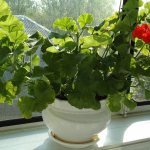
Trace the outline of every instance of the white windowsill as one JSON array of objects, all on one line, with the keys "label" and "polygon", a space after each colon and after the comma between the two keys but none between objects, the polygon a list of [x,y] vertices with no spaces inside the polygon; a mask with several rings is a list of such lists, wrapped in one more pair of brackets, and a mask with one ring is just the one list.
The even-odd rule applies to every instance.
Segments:
[{"label": "white windowsill", "polygon": [[[86,148],[81,150],[136,150],[148,150],[149,147],[150,149],[150,113],[144,113],[142,114],[136,114],[128,115],[128,117],[124,118],[120,116],[114,117],[113,118],[109,126],[99,135],[101,139],[97,144],[92,147]],[[5,130],[8,128],[0,128],[0,150],[72,150],[69,148],[65,148],[53,142],[49,137],[47,131],[49,130],[42,124],[44,123],[40,123],[35,125],[38,125],[36,126],[32,125],[32,126],[27,125],[29,126],[24,125],[23,128],[17,129]]]}]

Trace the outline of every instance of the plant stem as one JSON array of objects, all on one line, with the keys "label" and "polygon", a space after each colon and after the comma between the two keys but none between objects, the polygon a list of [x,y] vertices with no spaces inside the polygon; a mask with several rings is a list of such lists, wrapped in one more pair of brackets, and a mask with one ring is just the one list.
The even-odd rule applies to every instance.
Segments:
[{"label": "plant stem", "polygon": [[106,57],[109,50],[109,47],[107,46],[102,56],[102,58]]},{"label": "plant stem", "polygon": [[84,31],[85,28],[83,28],[79,35],[79,38],[81,36]]},{"label": "plant stem", "polygon": [[79,43],[80,37],[84,31],[84,27],[80,33],[78,32],[76,36],[77,40],[77,50],[79,53],[80,48],[78,47],[80,47]]},{"label": "plant stem", "polygon": [[109,49],[108,47],[104,57],[106,57],[109,51]]},{"label": "plant stem", "polygon": [[77,38],[77,50],[79,53],[79,34],[78,32],[76,36]]},{"label": "plant stem", "polygon": [[137,58],[143,49],[145,45],[145,42],[135,57],[136,58]]},{"label": "plant stem", "polygon": [[32,73],[32,55],[30,55],[30,73]]}]

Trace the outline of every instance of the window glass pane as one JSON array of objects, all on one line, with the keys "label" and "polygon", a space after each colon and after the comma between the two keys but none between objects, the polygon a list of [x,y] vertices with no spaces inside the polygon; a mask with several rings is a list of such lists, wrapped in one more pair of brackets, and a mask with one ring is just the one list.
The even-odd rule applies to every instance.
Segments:
[{"label": "window glass pane", "polygon": [[[80,14],[85,13],[89,13],[93,14],[95,19],[94,23],[95,25],[100,23],[103,19],[111,15],[113,12],[118,10],[120,5],[120,0],[6,0],[10,6],[13,13],[15,15],[22,21],[23,21],[25,25],[26,31],[28,34],[32,34],[37,30],[41,32],[45,35],[48,36],[52,27],[52,24],[55,19],[58,18],[65,16],[73,17],[75,20]],[[13,106],[9,106],[6,104],[1,104],[0,107],[0,121],[1,121],[20,118],[22,116],[21,115],[17,107],[16,101],[14,101],[14,105]],[[40,115],[39,113],[35,113],[34,116]],[[5,75],[8,77],[9,79],[9,75]]]},{"label": "window glass pane", "polygon": [[[19,110],[17,106],[17,102],[15,101],[14,100],[14,105],[10,106],[7,104],[0,104],[0,121],[10,120],[22,118],[22,117]],[[34,113],[33,116],[35,116],[33,117],[40,116],[42,115],[39,113]]]},{"label": "window glass pane", "polygon": [[[145,89],[141,88],[143,87],[136,85],[139,83],[137,82],[139,81],[135,80],[134,79],[133,86],[135,86],[137,87],[132,89],[134,94],[134,100],[138,102],[147,101],[147,99],[145,99]],[[143,82],[144,87],[149,90],[150,90],[150,78],[146,77],[142,76],[144,77],[142,77],[139,79],[142,84]]]},{"label": "window glass pane", "polygon": [[76,18],[81,14],[86,12],[87,13],[91,13],[94,15],[95,19],[95,24],[97,24],[103,19],[107,17],[113,13],[114,11],[119,9],[119,6],[120,0],[6,0],[9,4],[10,5],[14,15],[24,15],[29,17],[36,21],[40,24],[50,29],[52,26],[53,21],[57,18],[59,18],[65,16],[69,16],[75,18]]}]

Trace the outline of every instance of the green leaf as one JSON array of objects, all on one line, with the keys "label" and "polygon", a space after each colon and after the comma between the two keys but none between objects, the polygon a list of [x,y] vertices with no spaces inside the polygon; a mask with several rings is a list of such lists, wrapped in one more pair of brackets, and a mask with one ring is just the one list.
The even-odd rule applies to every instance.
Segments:
[{"label": "green leaf", "polygon": [[141,52],[142,54],[148,56],[149,54],[149,49],[148,49],[145,47],[144,47]]},{"label": "green leaf", "polygon": [[14,54],[19,56],[20,54],[24,54],[24,52],[26,52],[30,50],[29,45],[26,43],[22,43],[18,45],[17,45],[14,51]]},{"label": "green leaf", "polygon": [[48,67],[50,70],[48,71],[56,72],[56,71],[60,72],[61,58],[62,58],[61,54],[62,55],[61,53],[52,53],[48,52],[43,54],[43,59],[48,66]]},{"label": "green leaf", "polygon": [[83,49],[85,48],[81,49],[81,53],[86,54],[90,54],[91,52],[91,50],[89,49],[85,49],[87,48]]},{"label": "green leaf", "polygon": [[121,57],[117,59],[117,62],[115,67],[115,71],[125,73],[129,73],[130,69],[131,61],[132,56],[129,54],[125,54],[127,55],[121,56]]},{"label": "green leaf", "polygon": [[124,97],[123,104],[128,108],[131,110],[132,110],[137,106],[136,102],[131,99],[129,99],[126,97]]},{"label": "green leaf", "polygon": [[107,84],[107,91],[111,94],[113,94],[117,92],[122,90],[124,86],[125,79],[122,79],[120,75],[120,78],[119,75],[114,75],[112,74],[108,76],[105,82],[107,82],[104,84]]},{"label": "green leaf", "polygon": [[[131,29],[135,26],[133,25],[137,22],[138,14],[137,7],[136,9],[130,10],[128,13],[128,17],[125,17],[124,22],[125,22],[129,23],[127,24],[130,25],[130,30],[129,31],[131,31]],[[133,27],[131,27],[132,25]]]},{"label": "green leaf", "polygon": [[13,79],[13,83],[16,85],[20,85],[24,80],[25,76],[26,76],[28,71],[24,68],[22,68],[22,67],[18,69],[15,73]]},{"label": "green leaf", "polygon": [[52,41],[54,45],[58,45],[60,47],[64,46],[64,45],[66,41],[66,39],[58,38],[53,38]]},{"label": "green leaf", "polygon": [[62,35],[64,34],[60,34],[55,32],[51,32],[49,36],[49,39],[56,38],[61,38],[59,39],[63,38],[62,39],[66,37],[66,34]]},{"label": "green leaf", "polygon": [[139,7],[142,7],[144,3],[143,0],[139,0]]},{"label": "green leaf", "polygon": [[9,55],[11,51],[9,48],[10,47],[1,47],[0,50],[0,64],[4,63],[4,61],[6,61],[9,56]]},{"label": "green leaf", "polygon": [[[95,70],[94,72],[93,67],[97,64],[96,57],[96,56],[87,55],[81,62],[78,68],[78,73],[76,74],[76,78],[74,82],[74,86],[73,90],[78,91],[76,92],[80,91],[81,95],[85,97],[84,94],[85,92],[85,94],[89,93],[93,95],[88,95],[91,96],[96,95],[98,88],[97,90],[98,86],[97,85],[99,84],[99,80],[97,79],[99,79],[95,73]],[[92,100],[95,99],[94,97]],[[94,104],[93,100],[91,103],[93,102]]]},{"label": "green leaf", "polygon": [[32,117],[32,112],[36,111],[35,110],[36,103],[36,99],[35,98],[24,96],[26,97],[20,97],[18,103],[17,104],[24,117],[28,119]]},{"label": "green leaf", "polygon": [[39,65],[40,61],[40,57],[36,54],[32,57],[32,65],[36,66]]},{"label": "green leaf", "polygon": [[97,87],[96,93],[101,96],[105,96],[108,95],[109,91],[108,90],[108,85],[107,85],[105,80],[103,78],[102,74],[99,73],[97,78],[94,79],[97,79],[98,82]]},{"label": "green leaf", "polygon": [[[144,19],[146,15],[147,16],[149,14],[149,10],[147,9],[143,9],[139,11],[139,15],[143,21],[143,17]],[[147,19],[148,19],[148,18],[147,17]]]},{"label": "green leaf", "polygon": [[20,31],[24,31],[24,25],[20,20],[19,22],[18,18],[12,15],[9,15],[7,18],[7,20],[3,22],[0,22],[0,28],[1,28],[6,31],[11,32]]},{"label": "green leaf", "polygon": [[[67,44],[66,46],[66,49],[68,49],[68,47],[67,46],[69,46],[69,43],[68,42],[70,42],[71,43],[72,42],[73,43],[73,39],[71,37],[65,37],[64,39],[63,38],[53,38],[52,41],[54,43],[54,45],[57,45],[60,48],[62,49],[65,48],[65,44]],[[68,44],[67,44],[68,43]]]},{"label": "green leaf", "polygon": [[150,76],[150,58],[148,57],[146,57],[142,55],[138,57],[138,61],[136,61],[136,69],[134,70],[136,74],[137,73],[138,75],[149,76]]},{"label": "green leaf", "polygon": [[1,93],[0,96],[0,103],[4,103],[6,99],[6,97],[4,97]]},{"label": "green leaf", "polygon": [[39,40],[44,36],[38,31],[36,32],[32,35],[28,38],[34,38],[38,40]]},{"label": "green leaf", "polygon": [[113,42],[114,46],[117,47],[120,45],[125,44],[126,40],[125,36],[122,34],[120,34],[116,36]]},{"label": "green leaf", "polygon": [[146,99],[150,99],[150,90],[146,89],[145,90],[145,97]]},{"label": "green leaf", "polygon": [[120,55],[124,56],[124,55],[128,54],[128,53],[130,46],[129,44],[120,44],[117,48],[116,50],[118,51]]},{"label": "green leaf", "polygon": [[33,54],[35,54],[35,53],[39,47],[40,46],[36,45],[32,47],[32,48],[28,50],[26,54],[30,56]]},{"label": "green leaf", "polygon": [[1,17],[0,20],[1,21],[3,22],[6,21],[9,15],[5,15]]},{"label": "green leaf", "polygon": [[140,49],[141,48],[142,48],[144,43],[143,42],[142,40],[137,40],[135,44],[136,44],[136,47]]},{"label": "green leaf", "polygon": [[104,23],[104,26],[102,26],[103,29],[107,29],[105,28],[112,24],[115,24],[118,20],[119,19],[118,12],[115,12],[115,13],[107,18]]},{"label": "green leaf", "polygon": [[113,112],[117,112],[121,110],[121,105],[122,95],[119,93],[111,95],[108,97],[108,105],[109,109]]},{"label": "green leaf", "polygon": [[43,52],[46,52],[46,49],[49,47],[53,46],[53,45],[50,41],[49,39],[45,39],[41,48],[42,53]]},{"label": "green leaf", "polygon": [[10,13],[10,9],[8,5],[5,1],[6,0],[0,0],[0,18],[5,15],[9,15]]},{"label": "green leaf", "polygon": [[61,69],[63,70],[61,70],[64,75],[67,76],[67,75],[72,76],[74,77],[76,72],[77,72],[77,65],[81,63],[80,62],[86,57],[84,55],[80,54],[67,54],[63,55],[63,56],[61,64]]},{"label": "green leaf", "polygon": [[35,40],[36,43],[35,46],[41,46],[43,44],[44,40],[44,38],[42,36],[39,40]]},{"label": "green leaf", "polygon": [[80,42],[82,44],[82,48],[85,48],[83,49],[93,47],[97,47],[101,45],[97,40],[95,40],[93,36],[86,36],[82,38]]},{"label": "green leaf", "polygon": [[115,29],[116,31],[120,31],[124,32],[132,30],[130,28],[130,23],[129,25],[127,21],[121,21],[116,25]]},{"label": "green leaf", "polygon": [[150,25],[150,18],[146,18],[146,20]]},{"label": "green leaf", "polygon": [[96,35],[95,36],[94,34],[93,39],[99,42],[101,46],[102,45],[105,45],[111,42],[112,39],[111,38],[108,34],[104,33],[106,34]]},{"label": "green leaf", "polygon": [[80,109],[86,108],[90,108],[95,109],[95,110],[100,109],[101,105],[100,107],[100,102],[95,99],[95,94],[91,93],[92,92],[87,93],[79,92],[80,91],[76,92],[76,91],[74,92],[70,94],[69,93],[68,100],[68,101],[71,105],[76,107]]},{"label": "green leaf", "polygon": [[140,75],[149,77],[150,75],[150,66],[148,69],[144,69],[140,66],[137,64],[136,66],[136,70],[135,68],[134,72],[139,75],[140,73]]},{"label": "green leaf", "polygon": [[43,70],[45,69],[39,66],[35,66],[33,69],[33,77],[41,77],[45,72],[46,74],[46,70]]},{"label": "green leaf", "polygon": [[127,1],[127,2],[123,8],[124,9],[129,11],[130,10],[138,8],[139,4],[139,1],[135,0],[131,0]]},{"label": "green leaf", "polygon": [[55,92],[52,88],[52,87],[47,79],[48,78],[42,77],[44,78],[38,79],[36,80],[29,84],[31,85],[28,86],[29,90],[28,93],[33,97],[28,96],[24,96],[19,99],[18,104],[19,107],[21,111],[25,118],[31,118],[32,116],[32,112],[40,112],[48,106],[48,104],[50,104],[54,102],[55,98]]},{"label": "green leaf", "polygon": [[69,42],[66,42],[64,46],[61,48],[63,48],[67,51],[70,51],[75,49],[77,45],[78,44],[72,41],[67,41]]},{"label": "green leaf", "polygon": [[27,40],[28,38],[27,34],[23,31],[14,31],[16,32],[12,32],[9,34],[10,40],[10,41],[15,43],[16,44],[20,44]]},{"label": "green leaf", "polygon": [[59,52],[58,48],[57,50],[55,46],[52,46],[46,49],[47,52],[55,53],[58,53]]},{"label": "green leaf", "polygon": [[60,29],[61,30],[68,31],[77,32],[78,30],[77,24],[76,23],[72,18],[68,17],[63,17],[65,18],[58,19],[53,23],[53,27],[56,28]]},{"label": "green leaf", "polygon": [[81,28],[85,27],[87,25],[91,24],[93,21],[94,20],[93,15],[87,13],[80,15],[78,18],[78,22]]},{"label": "green leaf", "polygon": [[150,12],[150,2],[146,2],[144,5],[144,8],[148,9]]},{"label": "green leaf", "polygon": [[15,97],[7,96],[5,102],[7,102],[8,105],[12,105],[13,103],[13,98]]},{"label": "green leaf", "polygon": [[45,103],[50,104],[54,102],[55,98],[55,92],[52,88],[52,87],[49,82],[48,80],[42,79],[38,79],[40,80],[36,80],[34,87],[34,94],[36,98],[41,102],[39,103]]},{"label": "green leaf", "polygon": [[0,30],[0,40],[5,37],[8,36],[8,33],[5,31],[1,29]]},{"label": "green leaf", "polygon": [[11,81],[7,81],[9,82],[6,82],[6,89],[9,94],[14,97],[15,97],[17,91],[17,87],[13,85]]}]

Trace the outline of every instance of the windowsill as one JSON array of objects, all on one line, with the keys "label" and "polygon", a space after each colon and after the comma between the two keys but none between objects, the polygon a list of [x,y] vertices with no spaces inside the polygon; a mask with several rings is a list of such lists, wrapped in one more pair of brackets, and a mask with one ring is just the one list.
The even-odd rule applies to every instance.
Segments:
[{"label": "windowsill", "polygon": [[[147,114],[132,114],[125,118],[119,117],[121,116],[113,117],[113,118],[109,126],[99,135],[101,139],[95,146],[87,148],[81,150],[98,150],[102,149],[105,150],[109,149],[114,150],[145,150],[150,147],[150,113],[145,113]],[[8,130],[3,131],[4,127],[0,129],[1,134],[0,135],[0,149],[5,150],[37,150],[70,150],[70,148],[65,148],[53,142],[49,137],[47,131],[49,130],[41,123],[36,126],[26,127],[18,129]]]}]

